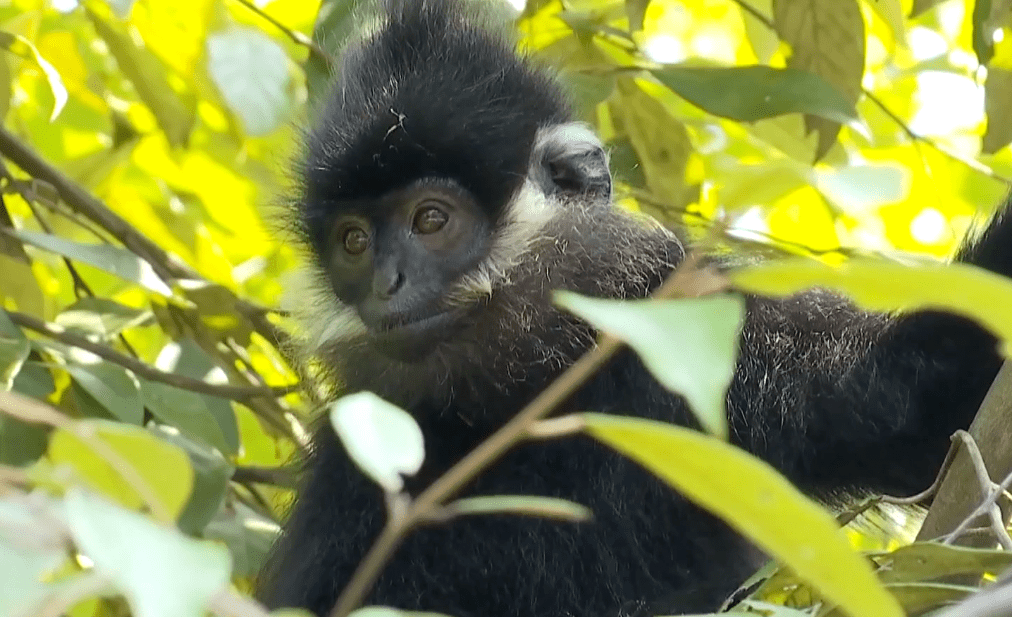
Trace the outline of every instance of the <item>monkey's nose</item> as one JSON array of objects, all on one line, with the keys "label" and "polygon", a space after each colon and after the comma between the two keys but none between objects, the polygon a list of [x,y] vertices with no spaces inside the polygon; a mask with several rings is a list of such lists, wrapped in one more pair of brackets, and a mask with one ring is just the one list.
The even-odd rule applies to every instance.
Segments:
[{"label": "monkey's nose", "polygon": [[374,273],[373,282],[373,291],[376,297],[383,300],[390,300],[404,284],[405,278],[403,274],[399,269],[393,268],[380,268]]}]

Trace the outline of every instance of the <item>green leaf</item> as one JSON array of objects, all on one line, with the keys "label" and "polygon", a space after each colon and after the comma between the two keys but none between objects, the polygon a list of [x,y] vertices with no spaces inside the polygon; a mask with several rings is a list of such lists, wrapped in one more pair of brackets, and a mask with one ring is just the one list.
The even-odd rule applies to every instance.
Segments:
[{"label": "green leaf", "polygon": [[651,0],[625,0],[626,11],[629,22],[629,28],[630,32],[635,32],[643,29],[645,13]]},{"label": "green leaf", "polygon": [[748,41],[760,64],[767,64],[780,48],[780,41],[775,31],[768,26],[772,19],[772,0],[752,0],[746,5],[753,10],[746,10],[743,5],[739,5],[746,38]]},{"label": "green leaf", "polygon": [[[34,424],[0,413],[0,464],[23,466],[38,460],[46,451],[50,427],[43,424]],[[44,401],[56,388],[48,368],[35,362],[26,362],[13,381],[13,391]],[[4,312],[0,309],[0,320]]]},{"label": "green leaf", "polygon": [[330,421],[353,461],[368,476],[389,492],[398,492],[404,487],[401,474],[414,475],[420,468],[424,459],[424,444],[421,429],[409,413],[369,392],[361,392],[340,398],[330,406]]},{"label": "green leaf", "polygon": [[[810,0],[803,2],[788,0],[773,0],[773,21],[780,38],[792,48],[787,67],[807,71],[823,79],[851,105],[855,105],[860,95],[865,66],[865,33],[864,22],[857,0]],[[819,132],[819,140],[816,152],[816,160],[821,159],[833,146],[843,121],[808,112],[805,118],[806,133]]]},{"label": "green leaf", "polygon": [[682,300],[657,300],[623,301],[586,298],[566,291],[556,295],[558,303],[599,329],[623,340],[638,353],[645,365],[661,384],[684,397],[703,426],[715,435],[726,438],[727,430],[725,396],[734,374],[739,337],[745,309],[742,298],[729,296]]},{"label": "green leaf", "polygon": [[458,499],[447,506],[447,510],[454,516],[469,515],[512,514],[547,518],[578,522],[591,520],[593,516],[591,510],[586,507],[568,500],[548,497],[520,495],[497,495],[495,496],[483,496]]},{"label": "green leaf", "polygon": [[752,122],[791,113],[805,113],[844,123],[856,120],[857,116],[854,105],[822,78],[808,72],[790,68],[782,69],[761,65],[730,67],[699,67],[672,65],[651,72],[658,80],[684,99],[714,115],[744,122]]},{"label": "green leaf", "polygon": [[[166,345],[159,355],[156,367],[164,371],[176,373],[183,376],[210,382],[224,381],[224,373],[198,344],[188,338]],[[201,401],[217,424],[223,440],[222,452],[231,455],[237,454],[240,446],[239,431],[234,409],[228,400],[211,396],[202,396]],[[217,447],[219,443],[209,442]],[[191,429],[198,430],[197,427],[190,426]],[[214,432],[208,432],[209,438]],[[168,411],[163,409],[163,413]]]},{"label": "green leaf", "polygon": [[[0,464],[19,466],[27,465],[39,459],[46,450],[47,443],[48,427],[42,425],[28,423],[15,418],[0,414]],[[0,610],[0,615],[4,614]]]},{"label": "green leaf", "polygon": [[291,107],[289,95],[290,75],[288,69],[288,59],[283,49],[260,30],[236,27],[227,31],[207,37],[208,61],[208,70],[213,81],[232,111],[241,119],[247,134],[255,136],[266,134],[278,127]]},{"label": "green leaf", "polygon": [[975,587],[932,582],[916,582],[914,583],[896,583],[886,585],[887,589],[891,592],[909,615],[922,615],[931,609],[949,606],[962,600],[972,594],[979,592],[979,588]]},{"label": "green leaf", "polygon": [[1004,341],[1004,354],[1012,355],[1012,282],[1001,276],[967,264],[928,264],[914,266],[863,258],[852,259],[835,268],[810,259],[791,258],[734,270],[728,274],[732,282],[740,289],[764,295],[787,296],[816,287],[824,288],[847,295],[863,308],[876,311],[931,309],[951,312],[977,320]]},{"label": "green leaf", "polygon": [[162,440],[178,447],[187,453],[192,467],[195,473],[194,484],[190,497],[178,520],[178,525],[181,530],[190,535],[199,536],[221,508],[228,488],[228,481],[234,472],[234,468],[219,451],[195,442],[168,428],[156,425],[151,430]]},{"label": "green leaf", "polygon": [[[760,614],[763,617],[813,617],[814,612],[810,610],[805,610],[754,600],[744,600],[736,607],[742,610],[736,614],[746,617],[755,617]],[[726,617],[729,613],[724,612],[716,614],[722,617]]]},{"label": "green leaf", "polygon": [[210,412],[204,396],[165,384],[144,380],[140,381],[144,404],[163,422],[178,429],[185,435],[190,438],[217,448],[223,452],[234,453],[233,449],[227,441],[216,419]]},{"label": "green leaf", "polygon": [[896,43],[906,45],[906,26],[903,13],[903,5],[906,0],[864,0],[865,4],[874,10],[877,15],[881,18],[882,22],[888,26]]},{"label": "green leaf", "polygon": [[1003,67],[991,65],[988,69],[984,88],[987,128],[982,140],[982,151],[986,154],[993,154],[1012,142],[1012,119],[1008,113],[1009,103],[1012,98],[1012,67]]},{"label": "green leaf", "polygon": [[889,583],[897,583],[936,580],[955,575],[972,574],[977,575],[1002,572],[1012,565],[1012,553],[1002,550],[981,549],[941,544],[936,542],[920,542],[901,547],[890,553],[874,556],[873,560],[879,565],[882,581]]},{"label": "green leaf", "polygon": [[66,369],[76,383],[81,387],[115,418],[139,426],[144,420],[144,406],[137,378],[125,369],[110,363],[101,363],[88,365],[78,364],[67,365]]},{"label": "green leaf", "polygon": [[[955,604],[980,591],[979,587],[967,586],[937,582],[920,581],[905,583],[891,583],[884,585],[893,595],[908,615],[914,615],[918,616],[930,614],[932,609],[941,609]],[[820,613],[820,617],[844,617],[842,611],[838,608]]]},{"label": "green leaf", "polygon": [[253,331],[250,322],[242,317],[242,312],[236,307],[238,299],[235,292],[221,285],[208,282],[187,281],[181,285],[184,292],[186,300],[196,305],[196,310],[202,323],[209,327],[230,337],[241,345],[246,346],[250,345],[250,337]]},{"label": "green leaf", "polygon": [[[9,236],[0,233],[0,256],[25,264],[30,264],[30,260],[27,255],[22,244]],[[4,88],[10,88],[10,75],[3,73],[7,67],[7,59],[0,56],[0,122],[6,114],[8,100],[10,96],[10,92],[4,92]],[[13,229],[15,225],[4,200],[0,198],[0,228]],[[6,86],[2,81],[7,80]]]},{"label": "green leaf", "polygon": [[688,205],[697,201],[699,196],[698,186],[686,181],[686,172],[692,158],[693,148],[688,130],[681,121],[671,115],[662,103],[641,89],[633,79],[624,78],[617,81],[620,100],[611,106],[613,118],[621,119],[624,132],[635,151],[637,160],[641,163],[647,187],[658,201],[668,206],[667,211],[656,208],[659,212],[649,212],[662,221],[680,221],[683,212]]},{"label": "green leaf", "polygon": [[[0,285],[0,301],[9,307],[12,302],[14,307],[23,312],[35,315],[44,314],[48,305],[30,264],[4,254],[0,254],[0,272],[3,272],[3,285]],[[0,225],[0,236],[12,238],[11,230]],[[20,241],[14,241],[21,246]]]},{"label": "green leaf", "polygon": [[68,93],[57,70],[41,56],[36,47],[29,41],[23,37],[4,31],[0,31],[0,45],[9,52],[19,56],[32,62],[40,69],[45,77],[54,99],[54,105],[49,120],[54,121],[59,115],[68,100]]},{"label": "green leaf", "polygon": [[150,290],[167,297],[172,296],[172,291],[157,275],[149,263],[125,249],[107,244],[83,244],[48,234],[26,230],[5,230],[4,232],[15,236],[25,243],[95,267],[129,281],[137,283]]},{"label": "green leaf", "polygon": [[94,563],[96,569],[110,577],[114,585],[125,596],[136,617],[203,617],[212,596],[228,587],[231,567],[228,551],[220,545],[190,539],[175,530],[163,527],[137,514],[115,506],[95,496],[74,488],[66,497],[67,524],[77,545]]},{"label": "green leaf", "polygon": [[902,617],[904,613],[889,593],[879,584],[867,562],[851,549],[832,516],[801,493],[787,480],[766,463],[731,445],[692,430],[654,421],[590,413],[584,415],[588,432],[595,438],[642,465],[697,504],[720,517],[766,552],[780,560],[853,617]]},{"label": "green leaf", "polygon": [[[187,454],[177,447],[159,439],[142,428],[111,421],[97,420],[86,420],[78,423],[103,443],[120,459],[130,466],[141,480],[150,488],[173,517],[177,517],[187,503],[193,487],[193,472]],[[60,429],[53,433],[46,456],[53,465],[68,465],[74,472],[73,478],[84,482],[86,486],[111,498],[128,508],[137,509],[144,502],[131,485],[124,481],[121,468],[105,459],[103,452],[97,452],[69,431]]]},{"label": "green leaf", "polygon": [[577,116],[588,121],[594,118],[597,105],[607,99],[613,92],[617,81],[613,75],[592,75],[576,72],[572,72],[561,76],[571,95],[577,110]]},{"label": "green leaf", "polygon": [[98,34],[107,45],[123,74],[134,86],[140,99],[150,108],[172,146],[185,146],[196,121],[195,100],[190,92],[185,98],[170,85],[168,72],[161,60],[145,47],[139,46],[129,34],[120,31],[96,13],[95,8],[99,5],[87,5],[86,12]]},{"label": "green leaf", "polygon": [[54,323],[74,332],[97,335],[104,339],[109,339],[116,336],[125,330],[147,324],[154,318],[152,312],[125,306],[111,299],[86,296],[64,310],[55,318]]},{"label": "green leaf", "polygon": [[23,364],[22,368],[13,381],[13,390],[20,393],[36,399],[45,399],[55,391],[56,387],[51,373],[47,366],[38,362],[30,361]]},{"label": "green leaf", "polygon": [[23,333],[9,318],[5,310],[0,307],[0,390],[10,390],[13,386],[14,381],[31,351],[30,343]]},{"label": "green leaf", "polygon": [[235,575],[244,577],[253,575],[259,571],[280,531],[280,527],[276,522],[266,518],[241,503],[233,502],[226,508],[221,509],[204,530],[204,537],[222,542],[227,546],[234,560]]},{"label": "green leaf", "polygon": [[993,7],[993,0],[974,0],[972,16],[972,46],[980,65],[987,66],[994,54],[994,40],[991,32],[994,26],[991,20]]}]

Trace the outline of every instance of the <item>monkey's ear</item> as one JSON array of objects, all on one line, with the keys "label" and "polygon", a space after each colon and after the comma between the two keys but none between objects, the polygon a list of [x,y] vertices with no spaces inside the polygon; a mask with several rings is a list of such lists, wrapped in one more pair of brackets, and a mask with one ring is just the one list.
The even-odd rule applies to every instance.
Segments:
[{"label": "monkey's ear", "polygon": [[546,156],[532,172],[545,194],[563,193],[607,199],[611,196],[612,184],[607,155],[603,148],[594,144],[582,144],[577,148],[568,148],[562,152],[546,152]]}]

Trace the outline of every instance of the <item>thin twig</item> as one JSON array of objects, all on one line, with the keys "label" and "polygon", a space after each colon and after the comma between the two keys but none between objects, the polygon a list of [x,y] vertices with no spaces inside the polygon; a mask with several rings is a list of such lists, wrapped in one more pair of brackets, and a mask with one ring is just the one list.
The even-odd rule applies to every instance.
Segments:
[{"label": "thin twig", "polygon": [[0,465],[0,484],[4,484],[20,486],[27,486],[31,484],[31,479],[28,473],[24,470],[20,468],[7,465]]},{"label": "thin twig", "polygon": [[927,489],[915,495],[907,497],[902,497],[882,496],[881,501],[896,505],[914,505],[933,497],[940,487],[952,464],[959,449],[959,443],[952,439],[950,446],[935,478],[931,485]]},{"label": "thin twig", "polygon": [[[912,141],[926,144],[945,156],[993,179],[1004,183],[1008,186],[1012,186],[1012,179],[1002,176],[989,167],[975,160],[965,158],[943,146],[934,140],[913,131],[907,123],[883,103],[880,99],[867,89],[862,88],[862,94],[866,97],[890,118]],[[776,25],[770,18],[744,0],[731,0],[736,4],[746,13],[758,21],[775,34],[779,35]]]},{"label": "thin twig", "polygon": [[952,437],[953,442],[962,445],[968,455],[980,487],[981,493],[986,498],[950,533],[945,535],[942,540],[943,544],[954,544],[972,524],[982,516],[987,516],[992,532],[996,540],[1004,546],[1012,548],[1012,538],[1008,533],[1000,511],[997,506],[997,500],[1004,496],[1012,481],[1012,473],[1008,474],[1001,484],[996,484],[991,478],[975,440],[967,431],[959,430]]},{"label": "thin twig", "polygon": [[255,483],[266,484],[287,488],[294,488],[296,484],[297,468],[293,467],[271,467],[249,466],[238,466],[233,473],[232,480],[241,484]]},{"label": "thin twig", "polygon": [[194,278],[193,273],[187,266],[175,259],[67,176],[44,160],[39,155],[4,128],[0,126],[0,152],[29,175],[47,182],[55,188],[61,197],[74,211],[78,212],[110,233],[129,250],[150,263],[155,272],[166,282],[179,278]]},{"label": "thin twig", "polygon": [[248,9],[267,21],[297,44],[305,47],[309,50],[310,54],[314,55],[324,63],[328,68],[332,68],[334,64],[334,59],[329,53],[314,42],[311,38],[300,32],[289,28],[249,0],[235,0]]},{"label": "thin twig", "polygon": [[765,15],[757,9],[743,0],[733,0],[743,11],[751,16],[775,33],[777,32],[775,24]]},{"label": "thin twig", "polygon": [[877,107],[893,121],[908,138],[915,142],[924,143],[945,156],[993,179],[1012,187],[1012,179],[999,174],[989,167],[973,159],[965,158],[943,146],[936,141],[930,138],[915,132],[910,126],[873,93],[866,89],[862,89],[863,94]]},{"label": "thin twig", "polygon": [[997,504],[992,504],[988,511],[988,518],[991,526],[991,530],[1004,550],[1012,550],[1012,540],[1002,520],[1002,515],[1001,510]]},{"label": "thin twig", "polygon": [[108,347],[26,314],[14,311],[6,311],[13,323],[68,345],[86,350],[107,361],[132,371],[140,377],[193,392],[244,402],[253,399],[263,397],[271,398],[283,396],[300,390],[301,386],[297,385],[274,387],[236,386],[209,383],[201,380],[163,371]]}]

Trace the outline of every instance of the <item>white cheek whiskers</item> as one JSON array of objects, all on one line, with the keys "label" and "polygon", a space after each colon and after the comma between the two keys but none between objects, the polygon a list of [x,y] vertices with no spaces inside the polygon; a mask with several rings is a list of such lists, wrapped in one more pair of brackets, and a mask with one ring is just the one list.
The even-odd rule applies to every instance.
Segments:
[{"label": "white cheek whiskers", "polygon": [[506,208],[501,221],[492,234],[493,240],[489,253],[472,271],[461,278],[447,296],[448,303],[455,305],[466,305],[491,296],[493,291],[509,283],[509,275],[521,262],[535,243],[544,238],[544,230],[560,211],[560,204],[543,193],[532,180],[527,180]]},{"label": "white cheek whiskers", "polygon": [[334,295],[323,274],[310,267],[295,273],[286,287],[287,291],[282,299],[282,305],[296,320],[301,327],[299,339],[300,343],[308,354],[313,355],[328,346],[338,343],[351,341],[367,334],[368,330],[353,307],[342,304]]}]

